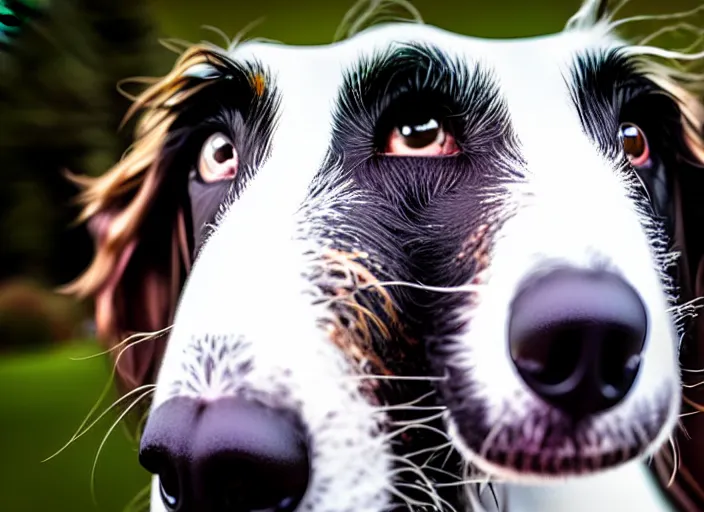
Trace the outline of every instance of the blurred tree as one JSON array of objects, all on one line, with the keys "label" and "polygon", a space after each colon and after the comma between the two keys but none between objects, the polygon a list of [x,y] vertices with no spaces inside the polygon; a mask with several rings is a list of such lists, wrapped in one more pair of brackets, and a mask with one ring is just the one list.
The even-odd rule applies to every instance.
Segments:
[{"label": "blurred tree", "polygon": [[129,102],[116,91],[116,83],[123,78],[159,72],[157,38],[145,2],[141,0],[60,0],[43,6],[43,17],[26,24],[24,32],[17,35],[8,51],[0,50],[0,234],[0,281],[10,276],[25,275],[52,285],[62,284],[76,276],[87,265],[92,249],[92,243],[83,227],[69,227],[78,210],[70,204],[77,190],[64,179],[63,169],[95,175],[103,172],[118,159],[128,144],[129,130],[117,133],[118,126]]},{"label": "blurred tree", "polygon": [[[23,20],[0,50],[0,295],[8,299],[0,302],[0,344],[9,349],[17,336],[32,344],[45,342],[46,336],[22,336],[21,333],[46,333],[54,341],[63,336],[75,336],[83,309],[77,306],[73,311],[53,307],[52,295],[38,291],[36,283],[51,287],[68,282],[87,266],[93,249],[92,241],[83,226],[71,226],[78,212],[72,202],[78,190],[64,177],[63,170],[94,175],[102,173],[119,158],[129,143],[129,128],[118,133],[118,126],[130,102],[116,90],[116,84],[126,77],[159,73],[157,36],[143,0],[63,0],[50,2],[33,0],[41,13],[40,18]],[[56,329],[59,318],[74,323],[74,328]],[[22,315],[16,307],[17,297],[33,297],[22,302]],[[6,288],[15,291],[2,295]],[[18,282],[17,277],[30,278]]]}]

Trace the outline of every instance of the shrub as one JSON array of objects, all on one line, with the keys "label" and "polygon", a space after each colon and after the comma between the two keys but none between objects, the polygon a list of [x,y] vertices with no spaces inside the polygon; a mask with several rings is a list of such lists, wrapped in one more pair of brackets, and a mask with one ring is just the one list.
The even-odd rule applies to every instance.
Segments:
[{"label": "shrub", "polygon": [[84,308],[71,298],[60,295],[32,281],[21,279],[14,279],[0,284],[0,350],[20,350],[44,346],[68,340],[80,335],[81,325],[86,316]]}]

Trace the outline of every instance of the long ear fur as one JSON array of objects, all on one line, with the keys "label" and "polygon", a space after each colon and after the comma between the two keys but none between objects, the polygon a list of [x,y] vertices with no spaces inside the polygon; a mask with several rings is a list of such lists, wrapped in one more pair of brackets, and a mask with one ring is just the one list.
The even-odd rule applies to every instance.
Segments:
[{"label": "long ear fur", "polygon": [[[704,391],[699,384],[702,378],[701,370],[704,366],[704,316],[696,314],[704,294],[704,202],[701,195],[704,187],[704,107],[680,85],[661,73],[650,77],[678,101],[681,110],[683,131],[682,136],[689,153],[681,156],[678,168],[674,169],[677,191],[676,204],[677,218],[677,248],[681,251],[680,266],[680,299],[683,312],[693,311],[694,321],[687,325],[680,348],[680,360],[683,371],[683,416],[672,444],[673,453],[661,453],[655,465],[659,470],[673,498],[684,511],[704,511],[704,461],[701,456],[704,451],[704,416],[698,413],[704,410]],[[669,468],[664,474],[662,468]]]},{"label": "long ear fur", "polygon": [[145,336],[141,341],[123,342],[128,336],[138,333],[163,333],[171,324],[180,292],[191,264],[192,243],[187,221],[189,213],[185,181],[169,172],[171,148],[172,128],[180,107],[187,100],[212,82],[209,77],[193,73],[193,69],[210,69],[222,63],[222,57],[210,47],[197,45],[186,50],[168,75],[156,81],[135,100],[125,119],[142,112],[136,128],[134,145],[124,158],[102,176],[95,178],[71,177],[82,189],[79,200],[83,207],[79,220],[86,221],[95,239],[95,253],[89,269],[62,290],[82,298],[91,297],[95,299],[95,312],[98,337],[112,352],[116,362],[118,382],[124,393],[154,380],[166,342],[165,335]]},{"label": "long ear fur", "polygon": [[[680,298],[682,311],[695,317],[684,334],[680,348],[680,360],[683,371],[683,414],[678,431],[674,434],[671,445],[659,453],[654,464],[657,473],[675,503],[683,510],[694,512],[704,510],[704,459],[700,456],[704,451],[704,417],[700,414],[704,409],[704,389],[700,386],[704,364],[704,316],[697,313],[704,297],[704,202],[701,195],[704,190],[704,107],[697,96],[704,81],[704,76],[699,76],[699,81],[693,80],[697,74],[647,60],[641,64],[643,73],[675,99],[680,108],[682,129],[681,137],[686,150],[673,172],[675,176],[676,193],[677,231],[675,244],[680,253]],[[657,49],[646,47],[633,47],[632,51],[638,56],[661,57],[661,53]]]}]

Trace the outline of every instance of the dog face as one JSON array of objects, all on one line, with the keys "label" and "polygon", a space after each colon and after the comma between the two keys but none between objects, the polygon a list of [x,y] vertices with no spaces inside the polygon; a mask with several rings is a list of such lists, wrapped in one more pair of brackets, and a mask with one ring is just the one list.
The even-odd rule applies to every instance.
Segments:
[{"label": "dog face", "polygon": [[393,24],[376,27],[338,44],[308,48],[249,42],[227,51],[211,47],[189,48],[171,73],[138,98],[135,110],[146,109],[134,150],[109,173],[88,185],[83,196],[99,242],[95,262],[74,288],[97,295],[98,324],[104,338],[116,340],[132,332],[169,328],[168,340],[136,344],[125,351],[118,366],[127,390],[158,376],[142,447],[142,463],[156,475],[152,510],[221,509],[224,505],[247,510],[380,511],[389,507],[397,475],[405,471],[390,433],[395,405],[424,396],[429,384],[382,387],[383,376],[412,377],[433,371],[448,411],[447,422],[457,447],[482,470],[518,481],[593,472],[654,452],[675,425],[680,397],[675,286],[701,254],[694,234],[681,260],[670,254],[673,241],[683,242],[697,212],[681,188],[697,182],[693,164],[702,154],[698,132],[686,123],[698,116],[679,102],[688,95],[649,69],[639,55],[596,23],[542,38],[506,41],[479,40],[420,25]]}]

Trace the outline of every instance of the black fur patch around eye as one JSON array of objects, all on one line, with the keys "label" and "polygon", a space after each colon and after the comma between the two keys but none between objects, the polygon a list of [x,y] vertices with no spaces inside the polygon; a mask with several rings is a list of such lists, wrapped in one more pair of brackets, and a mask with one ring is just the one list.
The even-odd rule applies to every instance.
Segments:
[{"label": "black fur patch around eye", "polygon": [[[371,199],[365,207],[350,218],[350,227],[366,225],[355,237],[357,241],[364,238],[380,260],[379,267],[389,269],[393,277],[436,286],[446,286],[469,280],[473,274],[471,258],[459,264],[454,260],[464,242],[492,214],[481,198],[504,183],[517,180],[521,166],[520,152],[511,126],[508,111],[491,72],[481,66],[453,59],[437,48],[411,44],[404,44],[362,61],[347,74],[339,95],[328,161],[341,164],[324,166],[320,174],[323,182],[352,180]],[[443,113],[462,153],[444,157],[401,157],[380,155],[378,149],[380,135],[388,131],[399,105],[405,113],[414,106],[421,111]],[[368,224],[377,224],[373,230]]]},{"label": "black fur patch around eye", "polygon": [[[178,115],[172,126],[160,158],[160,165],[167,165],[170,178],[177,181],[173,186],[185,192],[190,207],[187,212],[190,222],[190,244],[194,254],[198,252],[209,224],[213,223],[224,202],[234,200],[243,189],[269,155],[271,138],[275,127],[280,101],[280,95],[268,71],[258,63],[237,63],[218,55],[219,65],[213,67],[207,76],[194,76],[189,87],[206,86],[182,103],[169,109]],[[220,131],[233,142],[238,155],[238,171],[234,180],[206,184],[191,172],[197,168],[201,147],[209,136]]]},{"label": "black fur patch around eye", "polygon": [[471,65],[450,57],[437,47],[406,43],[364,59],[346,74],[335,112],[332,154],[344,153],[348,161],[362,161],[379,152],[384,137],[394,125],[394,111],[406,114],[413,110],[431,113],[440,117],[445,121],[466,156],[482,155],[494,151],[512,137],[507,106],[503,102],[491,71],[477,64]]},{"label": "black fur patch around eye", "polygon": [[682,128],[679,110],[674,100],[653,82],[637,72],[635,62],[618,48],[606,51],[586,53],[577,57],[568,82],[572,90],[572,98],[578,110],[585,132],[595,141],[606,156],[627,165],[618,135],[620,124],[626,122],[638,125],[646,135],[650,149],[651,165],[646,168],[635,169],[645,188],[644,192],[654,217],[660,220],[671,238],[674,236],[674,198],[672,169],[677,165],[678,156],[688,153],[682,138]]},{"label": "black fur patch around eye", "polygon": [[[312,236],[329,241],[336,250],[352,253],[358,251],[367,255],[361,263],[380,281],[397,281],[441,287],[468,284],[486,264],[491,241],[502,220],[501,210],[506,210],[501,200],[484,201],[490,195],[496,194],[507,184],[520,179],[523,165],[507,108],[489,69],[452,59],[437,48],[406,44],[364,60],[347,74],[337,100],[332,137],[327,159],[314,183],[327,186],[311,190],[307,204],[315,205],[319,194],[328,194],[323,203],[334,213],[312,218]],[[395,375],[444,374],[445,357],[423,343],[409,344],[408,339],[446,338],[461,328],[456,313],[469,298],[465,293],[442,293],[401,286],[384,287],[403,316],[403,337],[394,330],[391,340],[379,335],[372,340],[375,350]],[[384,156],[380,151],[385,134],[395,125],[399,111],[407,119],[410,108],[440,116],[461,150],[459,154],[442,157]],[[406,389],[407,397],[399,397],[401,402],[428,392],[428,382]],[[368,307],[383,317],[374,293],[359,292]],[[345,194],[330,198],[331,187],[344,184],[358,199],[350,201]],[[438,344],[441,350],[452,350],[446,345]]]}]

